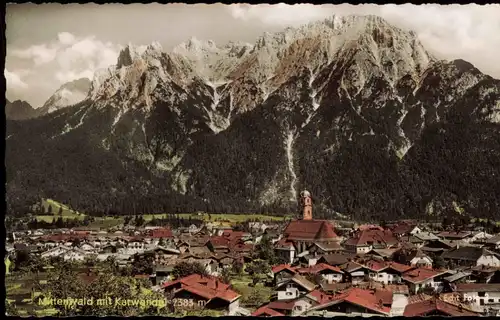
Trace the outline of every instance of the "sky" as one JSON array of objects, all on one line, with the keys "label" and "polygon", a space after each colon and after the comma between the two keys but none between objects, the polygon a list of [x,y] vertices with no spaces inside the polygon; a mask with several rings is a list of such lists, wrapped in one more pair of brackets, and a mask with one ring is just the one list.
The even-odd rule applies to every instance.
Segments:
[{"label": "sky", "polygon": [[120,48],[126,44],[145,45],[158,41],[166,51],[192,37],[202,40],[212,40],[219,44],[224,44],[230,41],[242,41],[252,43],[265,32],[276,32],[290,26],[296,26],[337,14],[377,14],[396,26],[415,31],[426,48],[438,58],[449,60],[459,58],[469,61],[484,73],[500,79],[500,66],[498,55],[500,51],[500,4],[484,5],[391,5],[296,5],[200,4],[193,5],[179,4],[109,4],[105,5],[87,4],[51,4],[8,4],[6,11],[6,27],[7,51],[5,75],[7,82],[7,99],[12,100],[21,99],[27,101],[34,107],[40,107],[62,84],[83,77],[92,78],[95,70],[115,64]]}]

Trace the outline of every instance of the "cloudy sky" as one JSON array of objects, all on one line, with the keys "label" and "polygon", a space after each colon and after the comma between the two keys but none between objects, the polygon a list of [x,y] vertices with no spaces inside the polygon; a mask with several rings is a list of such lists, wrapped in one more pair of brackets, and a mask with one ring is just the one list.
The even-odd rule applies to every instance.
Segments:
[{"label": "cloudy sky", "polygon": [[500,48],[500,5],[479,6],[475,5],[427,5],[423,6],[407,5],[317,5],[229,5],[137,4],[131,5],[111,4],[107,5],[81,4],[62,5],[58,4],[15,4],[7,6],[6,21],[7,54],[5,75],[7,82],[7,96],[10,100],[22,99],[39,108],[63,83],[83,77],[91,78],[95,70],[114,64],[120,47],[129,43],[144,45],[158,40],[166,51],[192,37],[205,40],[209,39],[223,44],[234,39],[252,43],[265,31],[271,32],[278,31],[288,26],[295,26],[335,14],[376,14],[401,27],[416,31],[424,45],[439,58],[447,59],[462,58],[471,62],[482,71],[500,79],[500,64],[497,59]]}]

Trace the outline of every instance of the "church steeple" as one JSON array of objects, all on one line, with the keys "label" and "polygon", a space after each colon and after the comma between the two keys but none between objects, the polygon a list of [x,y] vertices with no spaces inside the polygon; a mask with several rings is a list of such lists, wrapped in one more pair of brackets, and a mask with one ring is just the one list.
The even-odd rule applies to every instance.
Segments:
[{"label": "church steeple", "polygon": [[305,190],[301,192],[301,203],[303,208],[302,213],[302,219],[305,220],[312,220],[312,200],[310,192],[306,190]]}]

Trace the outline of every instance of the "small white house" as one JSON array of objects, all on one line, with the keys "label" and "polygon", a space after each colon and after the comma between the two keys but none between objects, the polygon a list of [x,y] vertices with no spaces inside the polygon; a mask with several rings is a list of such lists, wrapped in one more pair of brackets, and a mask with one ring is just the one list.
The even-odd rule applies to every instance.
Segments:
[{"label": "small white house", "polygon": [[314,290],[316,286],[304,277],[297,274],[293,276],[293,277],[282,282],[276,287],[277,295],[278,300],[287,300],[294,299],[300,296],[300,295],[304,295]]},{"label": "small white house", "polygon": [[500,284],[494,283],[464,283],[456,285],[455,291],[461,294],[463,300],[468,302],[476,306],[482,307],[486,307],[489,305],[494,304],[498,305],[500,302]]}]

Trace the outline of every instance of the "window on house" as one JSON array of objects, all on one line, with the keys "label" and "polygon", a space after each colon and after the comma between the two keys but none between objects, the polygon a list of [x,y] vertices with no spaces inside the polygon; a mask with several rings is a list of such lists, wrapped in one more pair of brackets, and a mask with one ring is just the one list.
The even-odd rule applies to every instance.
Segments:
[{"label": "window on house", "polygon": [[485,297],[485,292],[478,292],[478,296],[481,297]]},{"label": "window on house", "polygon": [[293,295],[293,293],[291,292],[286,292],[286,295],[289,296]]},{"label": "window on house", "polygon": [[484,304],[484,299],[480,299],[480,305],[483,306]]},{"label": "window on house", "polygon": [[490,303],[493,303],[494,301],[494,299],[488,299],[489,304]]}]

